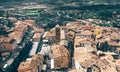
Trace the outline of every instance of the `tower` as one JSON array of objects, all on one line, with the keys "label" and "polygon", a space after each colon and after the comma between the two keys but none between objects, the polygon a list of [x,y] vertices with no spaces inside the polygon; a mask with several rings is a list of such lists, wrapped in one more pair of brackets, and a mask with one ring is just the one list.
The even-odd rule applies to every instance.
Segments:
[{"label": "tower", "polygon": [[56,36],[55,35],[56,40],[56,44],[59,44],[60,40],[60,26],[57,24],[55,28]]}]

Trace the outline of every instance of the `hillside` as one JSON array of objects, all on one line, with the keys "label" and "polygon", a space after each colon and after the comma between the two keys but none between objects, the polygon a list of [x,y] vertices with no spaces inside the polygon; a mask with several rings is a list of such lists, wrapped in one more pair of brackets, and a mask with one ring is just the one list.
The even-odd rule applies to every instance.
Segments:
[{"label": "hillside", "polygon": [[120,0],[0,0],[0,4],[2,4],[2,5],[7,3],[8,4],[14,4],[18,3],[16,4],[26,2],[31,2],[44,3],[56,3],[60,2],[65,3],[70,3],[77,2],[85,4],[120,4]]}]

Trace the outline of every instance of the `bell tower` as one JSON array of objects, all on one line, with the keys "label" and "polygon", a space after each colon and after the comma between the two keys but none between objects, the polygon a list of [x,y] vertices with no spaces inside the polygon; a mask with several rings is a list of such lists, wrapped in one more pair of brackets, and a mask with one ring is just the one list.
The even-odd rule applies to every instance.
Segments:
[{"label": "bell tower", "polygon": [[60,26],[57,24],[55,28],[56,34],[56,38],[55,36],[56,40],[56,44],[59,44],[60,40]]}]

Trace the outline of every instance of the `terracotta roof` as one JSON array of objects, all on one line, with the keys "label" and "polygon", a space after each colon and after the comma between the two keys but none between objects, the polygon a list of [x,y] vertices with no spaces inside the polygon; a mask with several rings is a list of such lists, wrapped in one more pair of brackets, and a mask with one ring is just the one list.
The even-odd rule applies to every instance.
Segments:
[{"label": "terracotta roof", "polygon": [[53,45],[51,49],[53,53],[53,58],[59,57],[64,56],[62,57],[67,56],[68,57],[69,56],[69,52],[64,46],[58,45]]},{"label": "terracotta roof", "polygon": [[90,35],[94,34],[90,31],[86,30],[87,31],[83,31],[82,30],[81,35]]},{"label": "terracotta roof", "polygon": [[17,19],[13,17],[9,17],[8,19],[13,22],[16,22],[17,20]]},{"label": "terracotta roof", "polygon": [[81,40],[80,43],[91,44],[93,43],[93,41],[89,39],[84,39],[86,40]]},{"label": "terracotta roof", "polygon": [[44,31],[44,29],[42,28],[33,27],[34,29],[34,33],[43,33]]},{"label": "terracotta roof", "polygon": [[[104,55],[106,56],[101,56],[100,59],[103,60],[107,60],[109,63],[110,66],[110,62],[114,61],[114,59],[112,55]],[[106,61],[106,63],[107,63],[107,62]]]},{"label": "terracotta roof", "polygon": [[76,29],[79,27],[80,29],[81,22],[71,22],[67,23],[66,27],[68,28],[66,29],[71,29],[75,31],[79,29]]},{"label": "terracotta roof", "polygon": [[43,61],[44,60],[43,55],[39,54],[35,54],[32,56],[32,60],[33,59],[37,60],[38,59]]},{"label": "terracotta roof", "polygon": [[60,43],[60,45],[67,46],[68,46],[68,40],[61,40]]},{"label": "terracotta roof", "polygon": [[0,43],[2,43],[4,38],[2,37],[0,37]]},{"label": "terracotta roof", "polygon": [[118,72],[115,67],[105,67],[107,68],[103,69],[103,72]]},{"label": "terracotta roof", "polygon": [[22,21],[18,20],[15,24],[16,26],[22,24]]},{"label": "terracotta roof", "polygon": [[120,44],[116,42],[112,41],[108,41],[108,44],[111,46],[120,46]]},{"label": "terracotta roof", "polygon": [[66,26],[69,26],[77,24],[81,24],[81,22],[69,22],[69,24],[68,22]]},{"label": "terracotta roof", "polygon": [[14,28],[14,31],[24,31],[27,27],[27,25],[21,24],[17,26]]},{"label": "terracotta roof", "polygon": [[40,33],[35,33],[33,37],[34,38],[40,38],[42,34]]},{"label": "terracotta roof", "polygon": [[32,56],[33,57],[29,59],[24,62],[21,62],[18,68],[18,71],[22,71],[35,69],[36,67],[42,65],[43,63],[43,56],[39,54],[36,54]]},{"label": "terracotta roof", "polygon": [[36,54],[32,56],[32,60],[36,61],[36,66],[39,66],[43,64],[44,59],[43,55],[39,54]]},{"label": "terracotta roof", "polygon": [[95,42],[91,39],[84,38],[78,37],[76,37],[74,43],[75,45],[79,43],[88,44],[94,44]]},{"label": "terracotta roof", "polygon": [[35,20],[23,20],[26,22],[30,24],[36,24]]},{"label": "terracotta roof", "polygon": [[102,43],[106,41],[106,39],[97,39],[99,40],[97,41]]},{"label": "terracotta roof", "polygon": [[55,28],[52,28],[50,31],[46,31],[43,36],[43,38],[44,38],[48,36],[55,36],[56,35]]},{"label": "terracotta roof", "polygon": [[120,51],[120,47],[116,49],[118,50],[119,51]]},{"label": "terracotta roof", "polygon": [[92,30],[93,28],[90,24],[86,24],[88,25],[85,25],[84,29],[87,30]]},{"label": "terracotta roof", "polygon": [[55,33],[54,32],[50,32],[48,31],[44,33],[43,38],[51,36],[55,36]]},{"label": "terracotta roof", "polygon": [[103,60],[97,60],[93,63],[96,65],[101,68],[103,68],[107,66],[108,64],[109,66],[109,62],[105,59]]},{"label": "terracotta roof", "polygon": [[16,31],[11,33],[10,32],[9,36],[14,39],[16,38],[20,38],[23,34],[24,33]]},{"label": "terracotta roof", "polygon": [[34,68],[34,61],[32,59],[24,62],[21,62],[18,68],[18,70],[21,70]]},{"label": "terracotta roof", "polygon": [[8,35],[13,38],[21,38],[24,33],[24,32],[27,28],[27,25],[21,24],[17,25],[13,30],[15,31],[11,33]]},{"label": "terracotta roof", "polygon": [[0,37],[0,43],[8,42],[8,43],[13,39],[9,36],[7,37]]},{"label": "terracotta roof", "polygon": [[91,53],[86,52],[88,53],[79,53],[79,54],[75,56],[75,60],[77,60],[81,65],[85,67],[89,67],[91,64],[92,66],[92,64],[94,61],[99,59],[98,56],[95,55]]},{"label": "terracotta roof", "polygon": [[114,32],[114,33],[111,34],[111,39],[119,39],[120,41],[120,35],[119,34]]},{"label": "terracotta roof", "polygon": [[120,59],[118,59],[117,61],[116,59],[116,64],[120,66]]}]

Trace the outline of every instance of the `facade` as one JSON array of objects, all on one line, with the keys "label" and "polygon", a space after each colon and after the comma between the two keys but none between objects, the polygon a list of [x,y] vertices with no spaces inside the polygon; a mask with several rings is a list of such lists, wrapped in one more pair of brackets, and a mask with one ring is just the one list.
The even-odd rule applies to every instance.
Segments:
[{"label": "facade", "polygon": [[59,44],[64,46],[68,46],[68,42],[67,35],[65,32],[67,30],[61,30],[60,33],[60,43]]},{"label": "facade", "polygon": [[51,46],[48,44],[43,44],[40,52],[38,53],[41,54],[44,56],[47,56],[48,58],[52,58],[51,51]]},{"label": "facade", "polygon": [[[78,36],[77,36],[74,41],[74,53],[76,53],[76,51],[80,51],[84,50],[82,51],[84,52],[88,52],[96,50],[95,46],[95,42],[93,40],[89,39],[84,39]],[[81,49],[82,49],[82,50],[81,50]]]},{"label": "facade", "polygon": [[95,37],[93,33],[93,32],[87,30],[85,31],[81,31],[80,36],[80,37],[84,38],[88,38],[95,39]]}]

